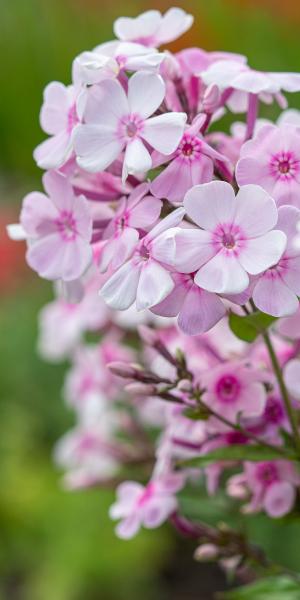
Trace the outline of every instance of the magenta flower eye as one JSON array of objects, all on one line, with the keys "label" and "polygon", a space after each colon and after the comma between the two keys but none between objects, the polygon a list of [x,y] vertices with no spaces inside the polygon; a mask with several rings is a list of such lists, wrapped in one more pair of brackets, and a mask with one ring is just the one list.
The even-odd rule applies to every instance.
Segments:
[{"label": "magenta flower eye", "polygon": [[224,402],[235,402],[238,398],[240,390],[240,384],[238,380],[234,376],[230,375],[225,375],[216,383],[216,392],[220,400]]}]

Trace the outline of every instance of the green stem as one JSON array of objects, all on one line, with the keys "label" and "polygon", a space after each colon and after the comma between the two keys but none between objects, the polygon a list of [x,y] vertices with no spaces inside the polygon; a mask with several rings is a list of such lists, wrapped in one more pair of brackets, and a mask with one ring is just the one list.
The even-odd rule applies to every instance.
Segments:
[{"label": "green stem", "polygon": [[281,448],[277,446],[270,444],[264,440],[260,439],[260,438],[251,432],[247,430],[238,424],[233,423],[223,416],[216,412],[212,409],[204,402],[202,400],[198,400],[199,404],[210,413],[211,416],[213,416],[221,422],[234,430],[239,432],[249,439],[256,442],[258,445],[263,446],[277,453],[282,458],[289,459],[289,457],[285,451]]},{"label": "green stem", "polygon": [[293,434],[294,443],[296,448],[300,457],[300,438],[298,424],[296,415],[293,409],[291,401],[283,378],[282,370],[279,363],[271,340],[269,335],[267,331],[263,331],[262,334],[264,340],[268,351],[273,368],[279,387],[286,410]]}]

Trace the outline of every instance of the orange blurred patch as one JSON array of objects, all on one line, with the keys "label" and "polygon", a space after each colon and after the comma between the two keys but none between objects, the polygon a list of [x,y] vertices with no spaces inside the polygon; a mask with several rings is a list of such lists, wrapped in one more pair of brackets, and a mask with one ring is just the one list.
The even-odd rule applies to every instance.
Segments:
[{"label": "orange blurred patch", "polygon": [[240,9],[259,8],[263,7],[269,10],[272,18],[276,18],[279,20],[284,19],[289,22],[292,21],[295,25],[295,22],[300,22],[300,4],[299,0],[285,0],[283,3],[282,0],[223,0],[226,5],[226,3],[238,6]]}]

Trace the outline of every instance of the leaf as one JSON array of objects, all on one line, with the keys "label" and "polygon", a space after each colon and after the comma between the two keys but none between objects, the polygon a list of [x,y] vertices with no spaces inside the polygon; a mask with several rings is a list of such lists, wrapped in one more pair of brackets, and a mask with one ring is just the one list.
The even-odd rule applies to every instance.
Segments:
[{"label": "leaf", "polygon": [[[270,449],[262,445],[234,444],[236,445],[226,446],[216,449],[209,453],[190,459],[177,462],[178,466],[183,467],[187,467],[204,468],[216,462],[223,461],[249,461],[258,462],[279,459],[281,455],[275,450]],[[297,459],[296,455],[289,451],[286,456],[287,459],[293,460]]]},{"label": "leaf", "polygon": [[277,318],[258,311],[248,315],[242,316],[235,314],[237,313],[230,312],[229,317],[229,325],[233,333],[240,339],[249,343],[253,342],[253,341],[271,325]]},{"label": "leaf", "polygon": [[191,407],[187,407],[183,412],[184,416],[192,420],[206,420],[210,417],[210,413],[208,409],[205,408],[200,406],[200,407],[195,408]]},{"label": "leaf", "polygon": [[287,576],[279,576],[277,577],[270,577],[259,580],[253,583],[218,595],[219,600],[300,600],[300,583],[293,579]]}]

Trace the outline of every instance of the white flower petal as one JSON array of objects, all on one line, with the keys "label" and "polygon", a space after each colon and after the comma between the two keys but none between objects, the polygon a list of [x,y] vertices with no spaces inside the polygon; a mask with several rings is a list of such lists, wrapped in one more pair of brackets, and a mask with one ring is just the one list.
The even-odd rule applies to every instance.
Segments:
[{"label": "white flower petal", "polygon": [[185,113],[172,112],[174,113],[168,113],[153,117],[147,120],[144,124],[144,128],[142,133],[142,137],[156,150],[163,154],[168,155],[175,151],[179,144],[183,134],[187,117]]},{"label": "white flower petal", "polygon": [[264,235],[254,239],[247,240],[245,247],[241,249],[239,256],[239,262],[248,273],[252,275],[256,275],[261,273],[278,262],[282,255],[285,249],[287,240],[286,236],[282,231],[274,230]]},{"label": "white flower petal", "polygon": [[128,86],[128,100],[131,113],[136,113],[142,118],[146,119],[153,114],[163,101],[165,94],[165,84],[161,76],[157,74],[145,71],[141,71],[136,73],[130,78]]}]

